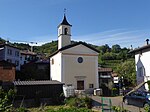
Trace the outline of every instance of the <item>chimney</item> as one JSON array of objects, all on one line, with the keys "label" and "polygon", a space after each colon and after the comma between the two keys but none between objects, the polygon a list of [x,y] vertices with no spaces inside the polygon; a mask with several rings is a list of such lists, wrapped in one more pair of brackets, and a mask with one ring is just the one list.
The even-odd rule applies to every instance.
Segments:
[{"label": "chimney", "polygon": [[149,43],[149,39],[146,39],[146,45],[150,44]]}]

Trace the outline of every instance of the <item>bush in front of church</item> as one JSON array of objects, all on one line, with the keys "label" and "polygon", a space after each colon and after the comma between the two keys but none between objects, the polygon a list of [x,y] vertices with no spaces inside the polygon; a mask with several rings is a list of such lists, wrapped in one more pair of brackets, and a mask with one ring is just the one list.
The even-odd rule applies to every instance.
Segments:
[{"label": "bush in front of church", "polygon": [[89,110],[92,106],[92,99],[86,96],[84,97],[79,97],[81,98],[77,97],[70,97],[65,100],[65,104],[71,107],[80,107],[89,108]]}]

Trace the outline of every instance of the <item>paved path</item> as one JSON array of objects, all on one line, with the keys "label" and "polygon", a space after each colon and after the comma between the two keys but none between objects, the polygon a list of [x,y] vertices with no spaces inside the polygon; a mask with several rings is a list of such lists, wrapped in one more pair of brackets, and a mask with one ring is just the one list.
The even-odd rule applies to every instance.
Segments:
[{"label": "paved path", "polygon": [[[123,108],[128,110],[132,112],[144,112],[144,109],[142,108],[130,105],[125,105],[122,101],[122,96],[117,96],[119,97],[106,97],[104,98],[111,99],[112,105],[112,106],[116,106],[123,107]],[[93,100],[93,105],[95,106],[92,108],[100,111],[102,111],[102,105],[101,98],[103,97],[97,96],[91,96]],[[107,101],[103,103],[105,103],[107,106],[108,102],[109,101]],[[108,112],[107,110],[106,112]]]}]

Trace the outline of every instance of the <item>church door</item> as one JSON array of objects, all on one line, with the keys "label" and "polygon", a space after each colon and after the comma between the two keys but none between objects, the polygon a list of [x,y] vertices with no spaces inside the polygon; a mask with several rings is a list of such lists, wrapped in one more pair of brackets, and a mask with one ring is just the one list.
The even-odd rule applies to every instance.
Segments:
[{"label": "church door", "polygon": [[77,90],[84,90],[84,80],[79,80],[81,81],[77,81]]}]

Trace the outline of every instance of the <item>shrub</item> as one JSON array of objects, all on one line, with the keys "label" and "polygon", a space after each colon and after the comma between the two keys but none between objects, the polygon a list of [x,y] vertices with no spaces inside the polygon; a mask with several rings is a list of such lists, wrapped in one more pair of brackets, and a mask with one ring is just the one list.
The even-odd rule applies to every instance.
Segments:
[{"label": "shrub", "polygon": [[148,81],[147,81],[149,92],[150,90],[150,80]]},{"label": "shrub", "polygon": [[86,96],[85,97],[81,97],[81,98],[76,97],[72,98],[74,97],[68,98],[66,100],[66,105],[69,105],[71,107],[82,107],[91,108],[92,106],[92,102],[91,98],[90,98]]},{"label": "shrub", "polygon": [[145,112],[150,112],[150,106],[145,106],[144,108]]},{"label": "shrub", "polygon": [[92,112],[92,110],[84,108],[77,108],[74,107],[70,108],[60,108],[56,110],[52,109],[50,109],[46,112]]},{"label": "shrub", "polygon": [[11,112],[12,110],[12,100],[15,94],[15,93],[11,88],[9,91],[5,91],[1,89],[0,90],[0,112]]},{"label": "shrub", "polygon": [[18,108],[14,111],[17,112],[29,112],[26,108],[22,107]]},{"label": "shrub", "polygon": [[118,93],[116,92],[118,92],[117,88],[112,88],[112,96],[116,96]]},{"label": "shrub", "polygon": [[119,106],[112,106],[112,110],[115,112],[129,112],[127,110],[122,108]]}]

